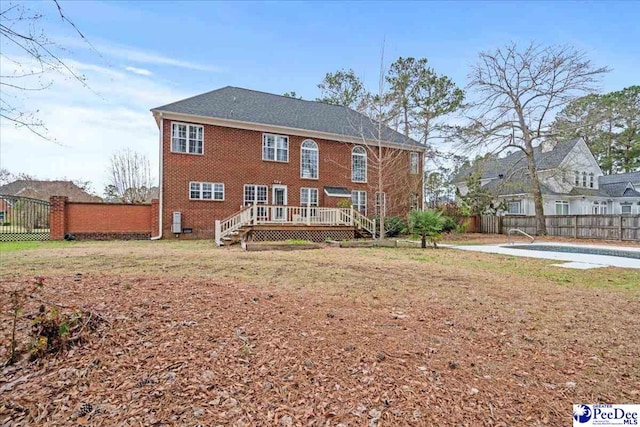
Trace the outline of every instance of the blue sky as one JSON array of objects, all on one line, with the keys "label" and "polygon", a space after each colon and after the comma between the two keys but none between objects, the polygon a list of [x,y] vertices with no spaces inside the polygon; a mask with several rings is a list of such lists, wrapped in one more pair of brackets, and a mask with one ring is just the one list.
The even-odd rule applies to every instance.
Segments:
[{"label": "blue sky", "polygon": [[570,44],[584,51],[598,65],[607,65],[614,70],[603,79],[603,90],[609,91],[640,83],[640,2],[396,2],[316,3],[184,2],[102,2],[60,1],[66,13],[99,51],[90,50],[56,15],[53,2],[29,2],[29,7],[44,12],[44,24],[51,38],[67,48],[63,53],[84,76],[97,95],[71,80],[53,75],[53,86],[44,93],[31,94],[22,104],[26,109],[39,110],[57,144],[40,140],[24,130],[13,129],[5,122],[1,123],[0,165],[14,172],[28,172],[42,178],[64,177],[91,180],[99,193],[105,184],[108,158],[113,151],[128,146],[147,155],[157,167],[157,129],[148,109],[228,84],[276,93],[295,91],[308,100],[320,95],[316,86],[326,72],[352,67],[371,89],[375,87],[378,77],[381,47],[385,39],[385,63],[390,63],[399,56],[428,57],[430,65],[462,86],[466,85],[466,76],[479,51],[493,49],[511,41],[527,43],[533,40],[543,44]]}]

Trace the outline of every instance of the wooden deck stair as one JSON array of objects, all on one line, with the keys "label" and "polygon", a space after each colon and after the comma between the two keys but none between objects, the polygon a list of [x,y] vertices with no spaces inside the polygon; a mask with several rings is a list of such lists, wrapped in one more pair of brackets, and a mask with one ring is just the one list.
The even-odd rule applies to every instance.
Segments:
[{"label": "wooden deck stair", "polygon": [[248,206],[235,214],[223,220],[215,220],[215,241],[217,245],[230,245],[242,241],[254,228],[265,227],[278,228],[284,230],[321,228],[326,229],[352,229],[358,237],[375,238],[375,221],[369,219],[353,208],[330,208],[310,206],[305,207],[293,206],[276,206],[258,205],[256,206]]}]

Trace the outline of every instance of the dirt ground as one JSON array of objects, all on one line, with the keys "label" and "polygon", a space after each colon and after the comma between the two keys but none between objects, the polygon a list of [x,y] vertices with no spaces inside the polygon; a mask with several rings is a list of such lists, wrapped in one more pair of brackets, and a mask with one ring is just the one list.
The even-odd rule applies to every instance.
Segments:
[{"label": "dirt ground", "polygon": [[[107,319],[87,342],[68,351],[29,364],[26,357],[0,374],[0,425],[106,425],[238,425],[396,426],[400,425],[505,426],[571,425],[572,403],[640,403],[640,271],[610,268],[578,271],[550,267],[551,261],[442,249],[397,248],[355,249],[330,248],[287,252],[244,252],[237,248],[216,248],[209,242],[80,242],[26,250],[0,250],[0,285],[4,291],[38,275],[46,276],[42,299],[92,310]],[[6,359],[10,328],[5,299],[0,326],[0,360]],[[23,350],[28,344],[29,320],[23,317],[18,333]],[[34,300],[25,307],[25,314],[33,313],[38,305]]]}]

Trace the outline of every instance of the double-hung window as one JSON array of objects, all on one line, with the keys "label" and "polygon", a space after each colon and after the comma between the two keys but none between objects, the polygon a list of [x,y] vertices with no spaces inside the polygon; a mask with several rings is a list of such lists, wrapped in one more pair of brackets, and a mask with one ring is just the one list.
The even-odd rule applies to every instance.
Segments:
[{"label": "double-hung window", "polygon": [[582,187],[587,187],[587,174],[588,173],[584,172],[582,174]]},{"label": "double-hung window", "polygon": [[591,173],[589,175],[589,186],[590,188],[594,188],[594,175],[595,174]]},{"label": "double-hung window", "polygon": [[305,140],[301,146],[301,172],[300,174],[301,178],[310,179],[318,179],[318,147],[316,143],[312,140]]},{"label": "double-hung window", "polygon": [[355,146],[352,151],[352,182],[367,182],[367,155],[365,149],[361,146]]},{"label": "double-hung window", "polygon": [[362,214],[366,215],[367,206],[367,202],[366,191],[358,190],[352,190],[352,204],[354,208]]},{"label": "double-hung window", "polygon": [[566,201],[556,201],[555,204],[556,215],[569,215],[569,203]]},{"label": "double-hung window", "polygon": [[172,131],[171,150],[172,152],[193,154],[203,154],[203,126],[199,125],[186,124],[182,123],[172,123]]},{"label": "double-hung window", "polygon": [[304,188],[304,187],[300,189],[300,205],[302,206],[301,213],[303,217],[309,216],[313,217],[317,216],[318,196],[318,188]]},{"label": "double-hung window", "polygon": [[189,191],[190,189],[190,199],[195,200],[205,200],[224,201],[224,183],[194,182],[190,182]]},{"label": "double-hung window", "polygon": [[523,213],[522,210],[522,201],[520,200],[510,200],[508,201],[507,202],[507,213],[510,215],[519,215]]},{"label": "double-hung window", "polygon": [[411,193],[409,197],[409,204],[410,210],[415,210],[419,208],[419,202],[418,204],[419,197],[418,193]]},{"label": "double-hung window", "polygon": [[629,203],[625,203],[627,204],[621,204],[621,214],[632,214],[632,205]]},{"label": "double-hung window", "polygon": [[249,206],[253,205],[258,206],[256,210],[256,216],[260,219],[264,219],[267,215],[267,211],[266,207],[260,205],[268,205],[268,186],[264,185],[250,185],[244,184],[244,206]]},{"label": "double-hung window", "polygon": [[284,162],[289,162],[289,141],[288,136],[269,134],[263,134],[262,155],[262,160]]},{"label": "double-hung window", "polygon": [[576,187],[579,186],[580,180],[580,173],[577,171],[575,171],[574,174],[575,175],[574,184]]},{"label": "double-hung window", "polygon": [[410,152],[410,173],[413,174],[418,174],[419,172],[419,153],[414,152]]},{"label": "double-hung window", "polygon": [[386,193],[382,192],[383,193],[377,192],[375,194],[375,208],[376,216],[381,216],[383,211],[386,215]]}]

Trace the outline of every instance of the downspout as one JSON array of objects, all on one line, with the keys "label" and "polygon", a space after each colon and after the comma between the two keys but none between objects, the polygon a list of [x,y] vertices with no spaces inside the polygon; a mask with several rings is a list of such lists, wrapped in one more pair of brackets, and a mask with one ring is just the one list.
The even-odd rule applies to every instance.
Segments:
[{"label": "downspout", "polygon": [[162,223],[163,215],[163,123],[162,112],[159,113],[160,118],[159,133],[159,213],[158,211],[159,219],[158,223],[159,225],[158,235],[154,237],[151,237],[151,240],[158,240],[162,238],[163,230],[163,221]]}]

